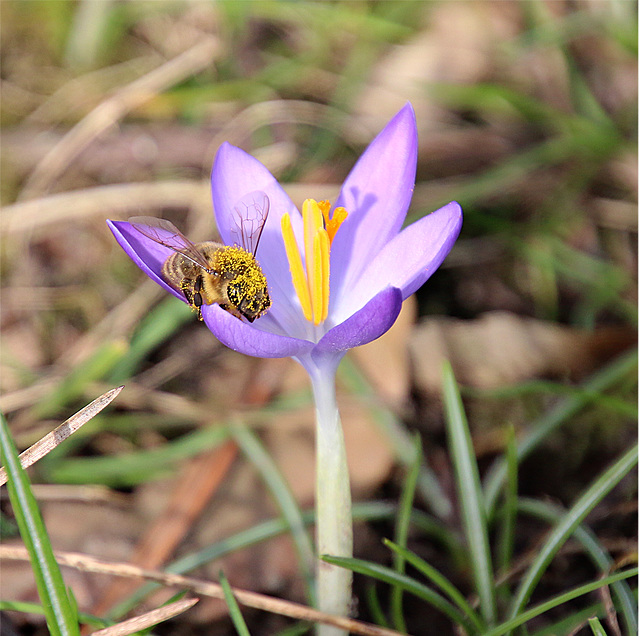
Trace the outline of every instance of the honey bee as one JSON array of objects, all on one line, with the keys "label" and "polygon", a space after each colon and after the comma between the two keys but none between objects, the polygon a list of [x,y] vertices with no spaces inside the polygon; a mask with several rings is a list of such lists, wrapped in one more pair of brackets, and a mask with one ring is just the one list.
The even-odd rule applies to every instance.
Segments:
[{"label": "honey bee", "polygon": [[257,191],[244,196],[234,207],[232,216],[235,224],[231,232],[238,237],[233,247],[211,241],[193,244],[170,221],[148,217],[134,217],[128,220],[136,230],[148,238],[174,251],[163,264],[162,275],[168,284],[183,293],[188,304],[197,312],[198,318],[202,320],[201,306],[215,303],[239,319],[243,317],[251,322],[263,315],[271,305],[266,279],[255,257],[256,252],[269,211],[269,199],[265,193]]}]

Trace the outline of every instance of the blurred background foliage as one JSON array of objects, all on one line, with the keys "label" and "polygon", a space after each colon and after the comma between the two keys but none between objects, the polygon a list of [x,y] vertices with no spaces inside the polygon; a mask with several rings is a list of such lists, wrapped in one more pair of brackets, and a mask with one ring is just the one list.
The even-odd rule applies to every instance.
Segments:
[{"label": "blurred background foliage", "polygon": [[[306,197],[335,199],[343,179],[366,144],[408,100],[415,107],[420,137],[418,176],[408,222],[455,198],[466,212],[462,235],[442,268],[405,308],[397,327],[381,341],[355,352],[341,374],[356,498],[397,497],[409,429],[418,430],[440,492],[417,501],[456,533],[450,465],[443,438],[440,366],[448,358],[462,386],[480,466],[504,451],[507,425],[524,433],[559,401],[580,395],[589,376],[635,346],[637,321],[637,3],[625,0],[555,1],[234,1],[3,0],[0,4],[1,102],[2,347],[0,404],[22,449],[109,387],[127,384],[112,410],[97,417],[33,468],[34,481],[46,484],[93,484],[91,491],[41,494],[54,544],[126,561],[143,532],[152,533],[173,498],[192,491],[193,459],[216,466],[227,425],[239,416],[256,428],[304,507],[312,501],[312,438],[307,387],[293,362],[249,360],[222,348],[181,302],[167,298],[128,261],[108,232],[104,220],[146,214],[167,217],[196,241],[214,236],[208,179],[215,150],[224,140],[239,145],[265,163],[299,206]],[[594,474],[635,439],[636,368],[599,390],[521,466],[520,487],[523,493],[570,502]],[[226,536],[274,513],[247,485],[256,475],[230,460],[218,483],[194,496],[197,511],[181,530],[196,547]],[[263,567],[246,555],[225,563],[232,584],[300,597],[296,575],[262,551]],[[625,551],[634,536],[632,483],[595,521]],[[383,522],[362,527],[356,547],[370,559],[382,558],[376,536],[389,536]],[[17,568],[1,585],[28,599],[29,582]],[[522,551],[533,546],[541,530],[533,523],[518,536]],[[427,559],[439,552],[417,531],[413,539]],[[210,622],[225,613],[219,608],[201,610],[200,620]],[[461,563],[438,563],[464,582]],[[558,565],[551,589],[576,563]],[[98,612],[100,592],[79,600]],[[168,539],[162,557],[150,567],[168,559],[176,548]]]}]

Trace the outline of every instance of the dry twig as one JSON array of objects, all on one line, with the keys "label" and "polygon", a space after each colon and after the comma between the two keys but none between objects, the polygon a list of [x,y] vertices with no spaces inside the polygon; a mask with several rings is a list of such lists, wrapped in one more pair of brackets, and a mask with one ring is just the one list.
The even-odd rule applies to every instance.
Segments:
[{"label": "dry twig", "polygon": [[126,636],[135,633],[181,614],[197,603],[200,599],[183,599],[163,606],[104,629],[92,632],[92,636]]},{"label": "dry twig", "polygon": [[[23,468],[30,466],[42,458],[101,411],[119,394],[124,386],[120,386],[107,392],[82,409],[20,454],[20,460]],[[0,485],[5,484],[8,477],[5,469],[0,467]]]},{"label": "dry twig", "polygon": [[[200,579],[154,570],[145,569],[125,563],[113,563],[82,554],[67,552],[55,552],[55,557],[59,565],[73,568],[80,571],[126,577],[141,578],[168,586],[174,586],[184,589],[188,589],[200,596],[220,599],[224,599],[224,593],[221,585]],[[330,615],[300,604],[236,588],[231,588],[236,600],[243,605],[289,617],[294,619],[331,625],[362,636],[400,636],[399,632],[354,620]],[[28,553],[24,547],[3,545],[0,548],[0,559],[29,561]]]}]

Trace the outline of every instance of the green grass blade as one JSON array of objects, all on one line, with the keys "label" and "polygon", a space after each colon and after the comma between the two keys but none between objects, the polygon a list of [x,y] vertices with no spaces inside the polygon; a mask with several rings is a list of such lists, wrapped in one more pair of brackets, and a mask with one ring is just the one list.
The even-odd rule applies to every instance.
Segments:
[{"label": "green grass blade", "polygon": [[230,427],[231,434],[247,457],[259,472],[272,494],[289,526],[296,549],[302,573],[306,582],[308,600],[315,605],[314,582],[314,567],[315,561],[312,541],[306,530],[302,514],[289,487],[277,466],[253,432],[245,426],[239,425]]},{"label": "green grass blade", "polygon": [[367,606],[372,617],[374,623],[383,627],[388,628],[389,624],[381,605],[378,594],[377,588],[374,582],[371,582],[366,591]]},{"label": "green grass blade", "polygon": [[617,573],[587,584],[578,587],[563,593],[520,614],[508,620],[485,633],[483,636],[501,636],[522,625],[534,618],[562,604],[591,592],[607,585],[638,575],[638,567],[626,571]]},{"label": "green grass blade", "polygon": [[[395,527],[395,544],[406,549],[412,508],[421,462],[422,454],[420,439],[417,434],[414,438],[414,459],[409,470],[402,490]],[[403,589],[395,586],[392,591],[390,601],[392,618],[396,629],[401,632],[406,632],[406,625],[404,620],[402,603]],[[394,552],[394,570],[400,574],[404,573],[405,560],[400,552]]]},{"label": "green grass blade", "polygon": [[[511,565],[515,540],[515,526],[517,511],[517,497],[518,475],[517,449],[513,427],[509,427],[506,452],[507,464],[507,471],[506,486],[504,494],[504,504],[502,510],[498,548],[498,567],[500,572],[508,572]],[[502,594],[503,598],[508,599],[509,593],[509,583],[506,579],[498,590],[498,594]]]},{"label": "green grass blade", "polygon": [[597,479],[575,503],[553,530],[547,540],[538,550],[513,599],[509,615],[510,619],[515,618],[526,604],[542,575],[557,552],[588,514],[619,482],[636,464],[638,460],[638,450],[637,445],[628,451]]},{"label": "green grass blade", "polygon": [[435,591],[406,575],[398,573],[392,569],[375,563],[353,558],[347,558],[328,556],[321,556],[323,561],[346,568],[356,573],[371,577],[394,586],[400,586],[405,591],[425,601],[445,614],[454,622],[464,627],[469,633],[473,633],[473,629],[466,617],[451,603]]},{"label": "green grass blade", "polygon": [[597,617],[593,617],[588,619],[589,627],[590,625],[592,631],[595,636],[607,636],[606,632]]},{"label": "green grass blade", "polygon": [[116,487],[125,487],[147,482],[169,474],[174,470],[178,462],[202,453],[206,449],[212,449],[223,443],[229,436],[228,428],[221,425],[196,430],[164,445],[153,449],[113,456],[72,458],[58,461],[49,468],[49,464],[45,462],[43,472],[47,478],[58,483],[98,484]]},{"label": "green grass blade", "polygon": [[225,598],[229,611],[230,617],[239,636],[250,636],[250,633],[242,615],[238,604],[233,594],[232,590],[226,577],[222,571],[219,572],[219,581],[223,590]]},{"label": "green grass blade", "polygon": [[70,602],[62,575],[54,556],[47,532],[26,474],[22,467],[5,418],[0,414],[0,457],[9,477],[7,484],[10,499],[22,538],[29,554],[39,596],[43,606],[48,627],[52,636],[65,636],[80,635],[76,612]]},{"label": "green grass blade", "polygon": [[79,610],[77,600],[71,588],[67,586],[66,590],[72,614],[71,618],[72,624],[77,625],[79,624]]},{"label": "green grass blade", "polygon": [[[612,593],[616,606],[624,620],[627,634],[637,634],[638,628],[637,601],[635,595],[626,581],[617,581],[611,585]],[[615,565],[614,561],[589,528],[581,524],[576,529],[573,536],[583,547],[586,553],[603,574],[611,571]],[[565,509],[547,502],[521,497],[518,501],[518,511],[523,513],[551,523],[557,523],[566,513]]]},{"label": "green grass blade", "polygon": [[457,588],[443,575],[435,568],[414,553],[404,547],[396,545],[388,540],[384,540],[385,545],[396,553],[401,555],[408,562],[431,581],[435,585],[441,589],[464,613],[469,619],[476,629],[477,633],[481,634],[486,628],[486,626],[478,615],[469,604]]},{"label": "green grass blade", "polygon": [[490,551],[486,516],[477,464],[469,430],[460,395],[451,366],[447,361],[443,368],[443,389],[447,430],[450,452],[453,460],[464,530],[469,548],[475,584],[475,590],[479,597],[481,613],[487,624],[494,624],[496,617],[496,605],[493,570]]},{"label": "green grass blade", "polygon": [[[563,400],[548,413],[543,416],[529,427],[530,432],[518,445],[518,463],[529,455],[555,430],[592,401],[593,394],[607,389],[614,385],[637,368],[638,358],[637,350],[623,354],[608,366],[592,375],[582,386],[583,391]],[[506,473],[506,462],[502,459],[498,459],[494,464],[484,480],[485,499],[488,516],[492,517],[501,487],[505,479]]]},{"label": "green grass blade", "polygon": [[[574,609],[570,614],[558,620],[553,621],[547,624],[542,628],[538,629],[527,636],[555,636],[567,634],[575,634],[575,630],[585,624],[589,617],[597,615],[604,615],[605,613],[602,603],[593,603],[579,610]],[[617,581],[614,585],[621,583],[625,581]]]},{"label": "green grass blade", "polygon": [[[0,611],[12,611],[44,616],[45,612],[41,604],[28,602],[0,600]],[[89,614],[79,613],[78,618],[80,623],[96,628],[103,628],[109,626],[114,623]]]}]

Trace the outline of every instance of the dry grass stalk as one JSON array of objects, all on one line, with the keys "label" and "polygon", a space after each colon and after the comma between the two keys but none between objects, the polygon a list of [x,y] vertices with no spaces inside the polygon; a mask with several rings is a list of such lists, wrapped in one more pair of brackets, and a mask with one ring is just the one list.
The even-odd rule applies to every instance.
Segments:
[{"label": "dry grass stalk", "polygon": [[[154,570],[145,569],[125,563],[114,563],[94,558],[84,554],[56,551],[55,556],[59,565],[73,568],[83,572],[106,574],[116,576],[141,578],[168,586],[177,587],[190,590],[198,595],[224,600],[224,592],[221,585],[200,579]],[[300,620],[321,623],[334,626],[362,636],[400,636],[399,632],[350,619],[330,615],[300,604],[236,588],[231,588],[236,600],[243,605]],[[24,547],[3,545],[0,548],[0,559],[29,561],[28,553]]]},{"label": "dry grass stalk", "polygon": [[[63,423],[20,454],[20,460],[24,469],[35,463],[50,452],[62,442],[75,432],[107,406],[120,392],[125,387],[121,386],[107,392],[89,404]],[[6,484],[8,477],[5,468],[0,468],[0,485]]]},{"label": "dry grass stalk", "polygon": [[199,601],[199,599],[184,599],[150,611],[117,624],[97,631],[92,633],[92,636],[127,636],[153,626],[161,622],[174,617],[184,612],[189,609]]},{"label": "dry grass stalk", "polygon": [[220,47],[217,38],[206,37],[188,50],[119,90],[100,104],[72,128],[69,132],[40,162],[27,181],[21,195],[22,199],[32,198],[43,192],[47,191],[59,176],[98,135],[123,118],[129,112],[165,90],[194,74],[208,67],[219,53]]}]

